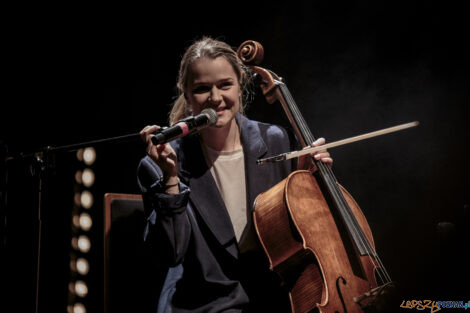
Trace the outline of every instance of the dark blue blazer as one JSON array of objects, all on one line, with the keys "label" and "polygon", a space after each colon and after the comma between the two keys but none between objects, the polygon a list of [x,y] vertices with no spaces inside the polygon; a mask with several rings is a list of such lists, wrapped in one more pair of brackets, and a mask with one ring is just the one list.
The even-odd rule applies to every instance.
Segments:
[{"label": "dark blue blazer", "polygon": [[[279,282],[273,273],[269,271],[267,261],[261,249],[257,252],[240,255],[237,243],[229,215],[205,160],[200,145],[198,133],[170,142],[178,157],[180,191],[179,195],[168,195],[163,192],[160,168],[148,157],[143,157],[138,169],[138,180],[142,191],[147,220],[147,225],[144,236],[145,241],[157,256],[159,266],[170,268],[161,293],[158,312],[255,312],[260,310],[268,312],[274,308],[277,313],[281,305],[286,305],[287,297],[279,287]],[[236,120],[240,127],[245,160],[247,203],[252,207],[257,195],[265,191],[286,177],[291,171],[293,165],[289,162],[270,163],[263,165],[256,165],[257,159],[290,151],[291,145],[287,132],[279,127],[250,120],[238,113]]]}]

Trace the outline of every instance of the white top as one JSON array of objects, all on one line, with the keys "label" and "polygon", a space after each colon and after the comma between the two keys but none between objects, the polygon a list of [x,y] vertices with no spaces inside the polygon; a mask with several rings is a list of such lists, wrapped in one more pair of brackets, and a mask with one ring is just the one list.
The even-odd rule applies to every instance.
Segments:
[{"label": "white top", "polygon": [[245,167],[243,150],[239,149],[232,152],[216,151],[203,144],[206,160],[229,214],[240,250],[242,253],[256,248],[255,238],[256,234],[252,225],[252,220],[251,213],[247,204]]}]

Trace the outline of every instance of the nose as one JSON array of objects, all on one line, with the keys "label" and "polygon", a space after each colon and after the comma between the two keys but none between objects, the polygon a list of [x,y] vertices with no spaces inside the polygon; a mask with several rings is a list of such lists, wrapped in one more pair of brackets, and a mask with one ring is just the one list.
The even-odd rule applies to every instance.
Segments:
[{"label": "nose", "polygon": [[216,86],[215,86],[211,89],[210,94],[208,100],[211,103],[217,104],[221,102],[222,100],[222,96],[220,92]]}]

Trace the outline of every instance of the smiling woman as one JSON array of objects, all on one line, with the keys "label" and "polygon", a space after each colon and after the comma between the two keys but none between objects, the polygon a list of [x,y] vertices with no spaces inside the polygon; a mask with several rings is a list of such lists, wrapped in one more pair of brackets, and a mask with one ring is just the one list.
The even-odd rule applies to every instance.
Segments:
[{"label": "smiling woman", "polygon": [[[235,72],[229,62],[223,57],[218,57],[215,59],[201,58],[192,63],[189,70],[189,78],[185,93],[187,101],[191,107],[192,114],[198,114],[204,109],[211,108],[217,111],[218,120],[215,126],[200,131],[205,144],[217,151],[233,151],[242,147],[238,135],[238,128],[235,118],[240,109],[240,99],[241,92],[239,83]],[[229,141],[224,139],[229,137]]]},{"label": "smiling woman", "polygon": [[[208,108],[217,111],[218,119],[217,124],[166,144],[153,145],[151,138],[160,127],[156,125],[146,126],[141,132],[142,139],[147,145],[147,156],[142,159],[138,171],[138,179],[143,195],[147,226],[144,236],[146,243],[156,253],[158,261],[168,267],[169,271],[160,296],[159,312],[229,312],[289,312],[288,294],[282,291],[278,278],[269,270],[266,257],[256,235],[252,219],[253,203],[257,195],[273,186],[286,177],[292,171],[292,164],[288,162],[258,167],[255,162],[261,155],[271,155],[290,150],[291,146],[287,132],[280,127],[250,120],[241,114],[243,110],[243,95],[250,77],[237,54],[226,43],[208,38],[204,38],[189,47],[182,59],[178,83],[179,96],[170,115],[170,124]],[[329,153],[323,150],[315,154],[325,162],[332,163]],[[321,138],[316,144],[325,142]]]},{"label": "smiling woman", "polygon": [[248,87],[251,81],[250,76],[247,72],[245,67],[232,48],[224,42],[205,37],[198,41],[188,48],[181,61],[177,85],[178,90],[180,94],[170,114],[170,124],[172,125],[180,119],[191,114],[191,108],[186,101],[187,97],[186,93],[188,89],[188,85],[191,78],[190,72],[195,62],[203,59],[212,60],[223,58],[231,67],[233,72],[236,76],[236,81],[240,90],[240,112],[243,113],[244,109],[244,101],[248,91]]}]

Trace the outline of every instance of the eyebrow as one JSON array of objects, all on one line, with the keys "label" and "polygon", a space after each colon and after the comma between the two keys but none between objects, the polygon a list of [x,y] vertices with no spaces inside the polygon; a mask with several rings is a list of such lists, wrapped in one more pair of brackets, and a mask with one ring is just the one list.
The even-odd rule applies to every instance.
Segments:
[{"label": "eyebrow", "polygon": [[[217,84],[225,82],[230,82],[234,81],[234,79],[230,77],[226,78],[224,78],[216,81],[216,85]],[[210,84],[208,82],[200,81],[197,81],[193,82],[194,87],[195,86],[202,85]]]}]

